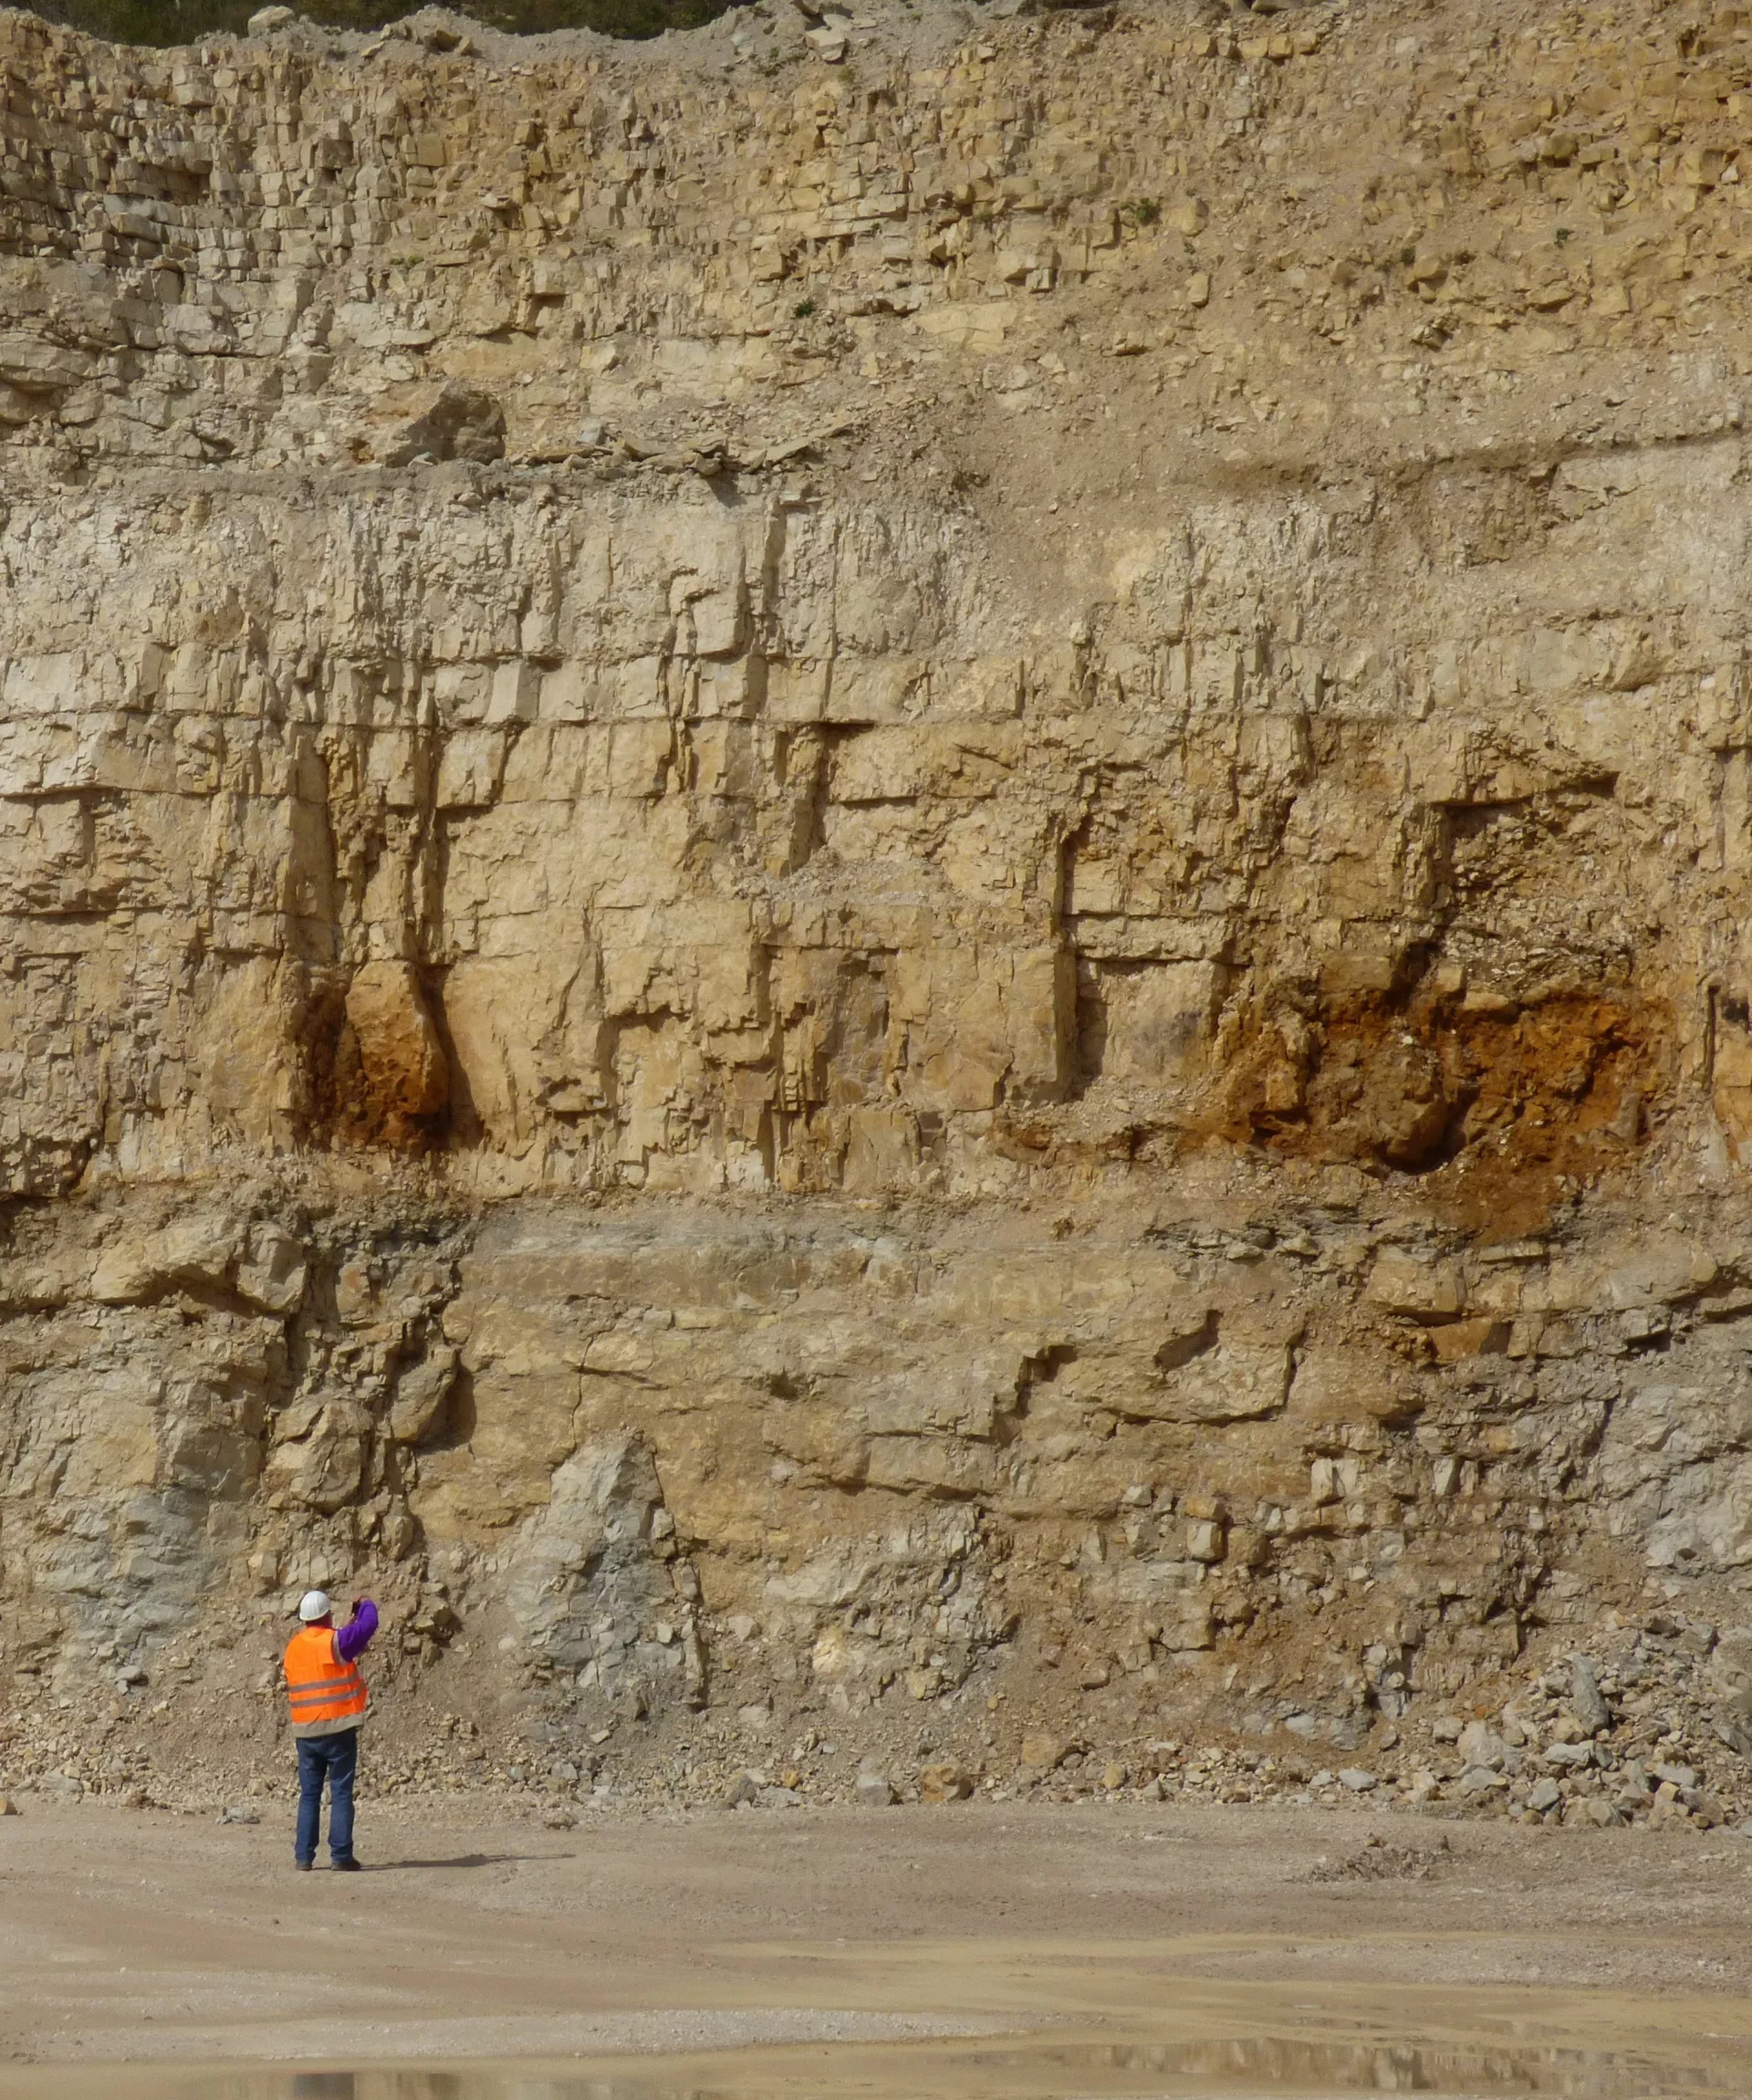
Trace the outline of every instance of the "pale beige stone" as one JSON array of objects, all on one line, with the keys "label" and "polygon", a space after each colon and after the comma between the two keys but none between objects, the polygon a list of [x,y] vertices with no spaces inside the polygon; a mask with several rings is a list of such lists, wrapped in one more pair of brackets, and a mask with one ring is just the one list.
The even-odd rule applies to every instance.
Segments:
[{"label": "pale beige stone", "polygon": [[[1409,67],[1387,19],[1230,35],[1174,5],[1158,17],[835,21],[748,65],[734,21],[649,46],[481,47],[277,36],[233,65],[101,46],[17,13],[0,22],[13,119],[0,196],[0,1193],[5,1624],[58,1685],[311,1581],[381,1587],[411,1676],[446,1671],[512,1725],[653,1741],[700,1699],[842,1730],[942,1722],[970,1682],[1013,1691],[990,1769],[1058,1770],[1085,1699],[1122,1736],[1171,1713],[1328,1740],[1443,1701],[1468,1713],[1663,1582],[1730,1630],[1752,1547],[1740,1332],[1750,1304],[1752,738],[1737,562],[1751,518],[1731,347],[1747,319],[1731,106],[1698,87],[1669,160],[1640,158],[1714,68],[1637,0],[1540,55],[1534,82],[1500,7]],[[1741,1727],[1731,1633],[1707,1694],[1723,1727]]]}]

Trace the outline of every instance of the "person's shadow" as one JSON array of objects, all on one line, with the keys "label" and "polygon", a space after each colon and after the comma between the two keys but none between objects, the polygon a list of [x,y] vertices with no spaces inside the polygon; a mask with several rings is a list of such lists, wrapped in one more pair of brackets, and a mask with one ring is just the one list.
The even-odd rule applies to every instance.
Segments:
[{"label": "person's shadow", "polygon": [[505,1864],[516,1864],[576,1858],[576,1853],[531,1854],[491,1854],[474,1853],[447,1858],[390,1860],[380,1862],[366,1871],[378,1873],[408,1870],[476,1868]]}]

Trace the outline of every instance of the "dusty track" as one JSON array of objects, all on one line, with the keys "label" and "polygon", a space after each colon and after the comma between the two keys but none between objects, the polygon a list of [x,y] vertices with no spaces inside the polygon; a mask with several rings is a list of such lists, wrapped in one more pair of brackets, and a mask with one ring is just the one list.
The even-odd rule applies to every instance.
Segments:
[{"label": "dusty track", "polygon": [[[457,2059],[1038,2030],[1115,2037],[1280,2032],[1319,2036],[1384,2032],[1552,2040],[1752,2062],[1752,1845],[1738,1838],[1559,1834],[1344,1813],[1096,1808],[706,1814],[549,1832],[477,1805],[448,1813],[371,1807],[360,1836],[373,1871],[353,1878],[291,1872],[287,1815],[249,1828],[92,1809],[36,1813],[0,1825],[0,1951],[9,1983],[0,2006],[0,2095],[69,2090],[44,2067],[84,2063]],[[1423,1879],[1309,1879],[1361,1854],[1370,1838],[1433,1853],[1445,1833],[1454,1849]]]}]

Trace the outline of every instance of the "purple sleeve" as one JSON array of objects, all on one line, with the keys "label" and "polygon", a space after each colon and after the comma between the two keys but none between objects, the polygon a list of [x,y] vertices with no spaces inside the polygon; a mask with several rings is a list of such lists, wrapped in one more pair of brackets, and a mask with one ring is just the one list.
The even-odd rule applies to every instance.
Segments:
[{"label": "purple sleeve", "polygon": [[376,1606],[370,1598],[360,1600],[351,1621],[336,1633],[336,1646],[340,1661],[352,1662],[367,1648],[378,1630],[379,1617]]}]

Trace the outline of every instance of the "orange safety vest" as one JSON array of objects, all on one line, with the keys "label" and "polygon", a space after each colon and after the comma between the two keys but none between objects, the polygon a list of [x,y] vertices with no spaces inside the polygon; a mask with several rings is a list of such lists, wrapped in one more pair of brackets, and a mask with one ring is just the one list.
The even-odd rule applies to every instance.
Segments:
[{"label": "orange safety vest", "polygon": [[368,1689],[356,1664],[340,1660],[336,1650],[336,1636],[332,1627],[307,1626],[293,1636],[285,1651],[283,1666],[290,1703],[293,1737],[312,1738],[333,1734],[358,1726],[367,1711]]}]

